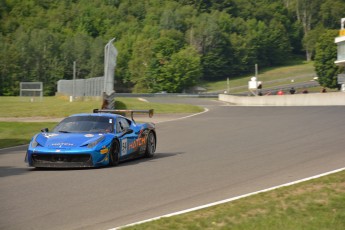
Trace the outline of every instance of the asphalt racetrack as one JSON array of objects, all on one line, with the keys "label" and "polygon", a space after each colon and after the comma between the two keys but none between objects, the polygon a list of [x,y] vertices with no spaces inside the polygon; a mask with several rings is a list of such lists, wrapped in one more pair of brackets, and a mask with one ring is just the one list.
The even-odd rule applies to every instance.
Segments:
[{"label": "asphalt racetrack", "polygon": [[230,106],[218,101],[203,99],[165,99],[147,98],[147,100],[198,104],[206,107],[209,111],[192,117],[157,124],[158,144],[156,157],[149,159],[140,159],[123,163],[117,167],[75,170],[39,170],[26,167],[24,162],[25,146],[0,150],[0,229],[108,229],[143,220],[268,188],[345,167],[345,106],[301,107],[252,107]]}]

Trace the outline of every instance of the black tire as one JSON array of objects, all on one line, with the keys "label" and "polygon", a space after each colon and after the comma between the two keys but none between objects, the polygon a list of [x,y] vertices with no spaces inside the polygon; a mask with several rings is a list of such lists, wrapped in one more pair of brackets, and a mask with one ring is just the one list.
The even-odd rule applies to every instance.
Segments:
[{"label": "black tire", "polygon": [[147,144],[146,149],[145,156],[149,158],[153,157],[156,150],[156,140],[155,136],[153,132],[150,132],[147,136]]},{"label": "black tire", "polygon": [[115,140],[112,145],[109,152],[109,165],[111,166],[115,166],[119,164],[119,156],[120,146],[118,141],[116,140]]}]

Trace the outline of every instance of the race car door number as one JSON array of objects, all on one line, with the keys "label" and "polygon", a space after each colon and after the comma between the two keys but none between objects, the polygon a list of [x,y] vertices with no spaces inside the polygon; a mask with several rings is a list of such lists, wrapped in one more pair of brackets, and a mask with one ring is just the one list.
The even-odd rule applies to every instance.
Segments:
[{"label": "race car door number", "polygon": [[127,153],[127,138],[126,138],[122,140],[121,152],[121,156],[128,154]]}]

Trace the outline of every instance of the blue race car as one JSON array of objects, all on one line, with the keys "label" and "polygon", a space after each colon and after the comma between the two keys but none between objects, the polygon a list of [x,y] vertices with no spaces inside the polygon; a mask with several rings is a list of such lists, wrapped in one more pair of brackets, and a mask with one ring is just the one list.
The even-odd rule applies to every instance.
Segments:
[{"label": "blue race car", "polygon": [[[34,136],[31,141],[28,148],[25,159],[29,166],[40,168],[46,168],[50,167],[59,168],[86,167],[114,166],[122,161],[142,156],[149,157],[153,157],[156,149],[156,142],[157,138],[154,123],[136,123],[133,118],[133,113],[148,113],[151,118],[153,115],[153,110],[101,110],[95,109],[93,113],[83,114],[76,114],[63,119],[50,133],[48,129],[41,130],[42,132]],[[122,115],[126,113],[131,113],[131,119]]]}]

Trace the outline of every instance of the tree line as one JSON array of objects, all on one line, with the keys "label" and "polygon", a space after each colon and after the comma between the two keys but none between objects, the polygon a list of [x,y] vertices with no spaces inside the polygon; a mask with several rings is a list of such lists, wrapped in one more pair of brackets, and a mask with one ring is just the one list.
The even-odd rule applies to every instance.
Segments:
[{"label": "tree line", "polygon": [[12,0],[2,0],[0,6],[0,95],[19,95],[19,82],[28,81],[43,81],[45,95],[54,95],[56,91],[56,82],[61,79],[73,79],[73,61],[77,62],[77,78],[87,78],[103,76],[104,45],[112,38],[116,38],[114,44],[119,52],[115,76],[116,82],[115,88],[117,92],[182,92],[202,81],[215,81],[238,76],[252,71],[254,65],[258,63],[262,67],[283,65],[299,56],[305,56],[306,60],[314,60],[320,39],[328,40],[323,35],[339,29],[340,20],[345,9],[345,0],[188,0]]}]

